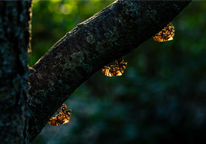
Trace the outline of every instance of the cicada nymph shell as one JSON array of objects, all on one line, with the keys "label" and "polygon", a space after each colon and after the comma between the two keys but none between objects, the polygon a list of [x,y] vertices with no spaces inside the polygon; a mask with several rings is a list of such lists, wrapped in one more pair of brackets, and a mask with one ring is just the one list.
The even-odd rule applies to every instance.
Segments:
[{"label": "cicada nymph shell", "polygon": [[174,27],[170,21],[170,24],[169,24],[165,27],[158,33],[154,36],[153,37],[154,40],[159,42],[163,42],[173,40],[175,29],[174,31]]},{"label": "cicada nymph shell", "polygon": [[56,117],[51,117],[49,121],[48,122],[49,124],[54,126],[58,126],[62,124],[68,123],[70,119],[71,115],[71,111],[73,111],[71,109],[67,110],[66,109],[67,107],[64,103],[63,106],[62,106],[60,111],[59,109],[59,113],[56,115],[54,116]]},{"label": "cicada nymph shell", "polygon": [[110,67],[108,66],[104,66],[104,68],[102,68],[102,73],[106,76],[110,77],[117,76],[121,76],[124,72],[126,68],[127,64],[127,62],[124,62],[124,59],[120,60],[115,60],[115,65],[111,65]]}]

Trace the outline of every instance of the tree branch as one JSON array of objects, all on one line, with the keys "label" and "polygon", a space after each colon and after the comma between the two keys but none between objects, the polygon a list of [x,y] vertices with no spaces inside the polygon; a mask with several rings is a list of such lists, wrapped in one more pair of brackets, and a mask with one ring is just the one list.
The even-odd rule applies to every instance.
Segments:
[{"label": "tree branch", "polygon": [[56,111],[75,89],[97,71],[101,69],[106,64],[125,55],[135,49],[142,43],[153,36],[176,17],[191,1],[130,1],[118,0],[109,6],[85,21],[77,25],[73,30],[69,32],[52,47],[33,67],[36,71],[30,75],[29,103],[28,124],[29,141],[32,141],[45,125],[54,112]]}]

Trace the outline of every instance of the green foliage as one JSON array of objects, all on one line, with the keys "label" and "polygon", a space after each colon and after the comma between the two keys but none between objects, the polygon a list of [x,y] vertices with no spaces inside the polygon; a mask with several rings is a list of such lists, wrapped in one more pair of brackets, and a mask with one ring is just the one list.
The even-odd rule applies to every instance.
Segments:
[{"label": "green foliage", "polygon": [[77,24],[85,20],[93,15],[105,7],[113,1],[101,1],[97,0],[83,1],[77,1],[73,0],[69,1],[60,0],[46,1],[40,1],[34,0],[33,6],[32,31],[32,51],[29,63],[31,67],[40,57],[44,55],[47,50],[56,42],[68,32],[74,28]]},{"label": "green foliage", "polygon": [[[206,50],[204,44],[206,40],[206,31],[205,27],[206,23],[205,19],[206,15],[205,9],[206,3],[202,2],[192,2],[181,14],[176,17],[172,23],[175,27],[175,36],[173,41],[159,43],[151,39],[144,43],[134,51],[124,57],[125,61],[128,62],[128,66],[123,76],[110,78],[106,77],[99,71],[83,84],[71,95],[66,103],[68,107],[72,109],[72,116],[69,123],[61,126],[55,127],[48,125],[43,129],[41,134],[35,139],[33,143],[38,144],[42,143],[59,144],[101,144],[110,143],[114,144],[137,143],[142,143],[153,144],[181,142],[190,143],[194,143],[196,139],[204,140],[206,125],[205,105],[206,99]],[[77,24],[88,18],[112,2],[113,1],[102,1],[93,0],[89,1],[42,1],[34,4],[33,9],[33,36],[32,43],[33,51],[30,58],[30,65],[34,64],[52,45]]]}]

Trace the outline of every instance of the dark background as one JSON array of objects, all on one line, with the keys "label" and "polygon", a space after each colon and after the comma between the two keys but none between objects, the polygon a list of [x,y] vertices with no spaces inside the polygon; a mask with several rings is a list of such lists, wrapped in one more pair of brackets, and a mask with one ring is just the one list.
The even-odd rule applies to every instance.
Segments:
[{"label": "dark background", "polygon": [[[146,41],[135,50],[129,54],[123,57],[128,64],[124,74],[120,77],[107,77],[102,74],[101,70],[96,73],[88,80],[81,85],[69,98],[65,103],[72,111],[72,116],[69,123],[56,127],[48,124],[36,138],[32,144],[134,144],[138,143],[145,144],[175,143],[179,142],[194,143],[198,140],[204,142],[206,142],[206,104],[206,48],[205,44],[206,40],[206,2],[200,1],[196,2],[192,1],[172,22],[175,28],[175,35],[173,41],[165,42],[161,43],[155,42],[152,38]],[[57,41],[78,24],[90,17],[114,1],[89,0],[85,1],[76,0],[66,1],[34,1],[33,6],[32,33],[32,51],[29,62],[31,66]]]}]

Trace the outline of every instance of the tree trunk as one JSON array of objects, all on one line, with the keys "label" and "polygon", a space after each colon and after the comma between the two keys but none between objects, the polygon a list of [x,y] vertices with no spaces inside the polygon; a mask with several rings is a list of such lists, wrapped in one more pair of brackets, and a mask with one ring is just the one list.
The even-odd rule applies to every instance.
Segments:
[{"label": "tree trunk", "polygon": [[0,110],[1,114],[0,125],[0,144],[15,144],[26,143],[26,132],[27,118],[26,114],[27,108],[27,101],[28,81],[29,71],[27,67],[28,56],[29,38],[30,36],[29,31],[29,27],[30,13],[29,9],[31,6],[31,2],[27,0],[28,1],[14,1],[10,2],[8,1],[0,2],[0,56]]},{"label": "tree trunk", "polygon": [[77,25],[73,30],[68,33],[51,48],[33,67],[36,71],[29,76],[31,86],[29,90],[28,119],[28,131],[29,135],[28,139],[31,141],[37,136],[53,114],[76,88],[98,70],[108,63],[123,56],[136,48],[142,43],[159,31],[177,16],[191,1],[126,1],[120,0],[115,2],[103,10],[87,20]]}]

